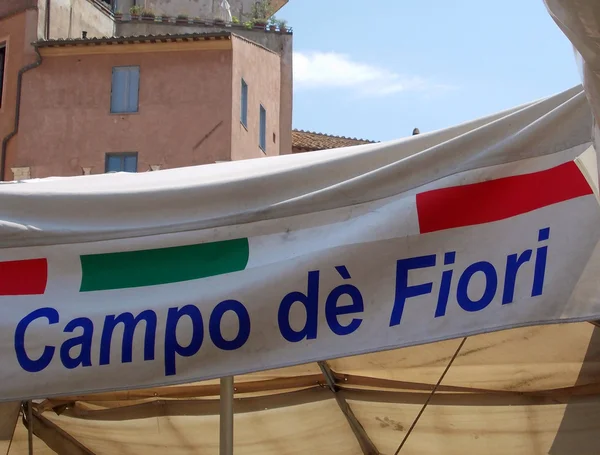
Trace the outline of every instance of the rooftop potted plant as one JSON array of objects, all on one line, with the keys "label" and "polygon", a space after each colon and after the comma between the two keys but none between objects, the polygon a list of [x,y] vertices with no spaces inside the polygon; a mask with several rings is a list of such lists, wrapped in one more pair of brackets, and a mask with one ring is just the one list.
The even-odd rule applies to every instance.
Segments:
[{"label": "rooftop potted plant", "polygon": [[256,28],[263,29],[268,25],[269,19],[273,14],[273,9],[270,0],[258,0],[252,7],[251,18],[255,29]]},{"label": "rooftop potted plant", "polygon": [[267,19],[256,19],[252,21],[253,25],[253,28],[257,29],[261,29],[263,30],[266,28],[268,21]]},{"label": "rooftop potted plant", "polygon": [[141,13],[142,19],[143,20],[149,20],[154,21],[156,15],[155,14],[153,10],[149,9],[143,9]]},{"label": "rooftop potted plant", "polygon": [[119,10],[117,10],[113,13],[114,15],[115,20],[122,20],[123,16],[122,12]]},{"label": "rooftop potted plant", "polygon": [[277,22],[277,26],[278,28],[280,33],[286,33],[288,29],[287,26],[287,21],[285,20],[278,20]]},{"label": "rooftop potted plant", "polygon": [[138,5],[135,5],[131,7],[129,11],[131,15],[132,19],[141,19],[142,7]]},{"label": "rooftop potted plant", "polygon": [[181,13],[177,15],[176,19],[176,23],[180,23],[179,24],[188,22],[188,15],[184,13]]},{"label": "rooftop potted plant", "polygon": [[272,16],[269,21],[269,23],[268,27],[269,31],[274,32],[278,29],[277,28],[278,20],[274,17],[276,16]]}]

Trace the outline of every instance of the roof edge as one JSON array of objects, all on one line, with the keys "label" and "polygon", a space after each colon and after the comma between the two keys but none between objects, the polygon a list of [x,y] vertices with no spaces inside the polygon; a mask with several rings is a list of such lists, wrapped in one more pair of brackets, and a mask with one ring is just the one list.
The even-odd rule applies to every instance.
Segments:
[{"label": "roof edge", "polygon": [[38,40],[32,43],[35,47],[40,48],[66,46],[71,46],[92,45],[110,43],[123,43],[132,44],[162,42],[185,41],[193,41],[217,39],[230,39],[234,35],[230,32],[219,32],[194,33],[180,34],[147,35],[127,36],[120,36],[93,38],[54,39],[48,40]]},{"label": "roof edge", "polygon": [[276,52],[264,46],[263,45],[243,36],[232,32],[231,36],[244,42],[257,47],[263,50],[278,56],[280,55]]},{"label": "roof edge", "polygon": [[298,129],[293,129],[292,132],[300,133],[311,134],[317,135],[334,139],[342,139],[346,140],[357,141],[367,143],[378,143],[378,141],[353,137],[349,137],[336,135],[327,134],[318,132],[311,131]]}]

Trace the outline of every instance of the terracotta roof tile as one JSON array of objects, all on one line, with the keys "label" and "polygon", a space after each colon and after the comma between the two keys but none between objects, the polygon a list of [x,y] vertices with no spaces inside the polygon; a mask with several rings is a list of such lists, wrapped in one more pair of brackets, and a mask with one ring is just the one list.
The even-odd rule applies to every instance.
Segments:
[{"label": "terracotta roof tile", "polygon": [[342,136],[336,136],[313,132],[300,130],[292,130],[292,143],[293,151],[296,152],[312,151],[336,148],[352,146],[375,143],[374,141],[364,139],[350,138]]},{"label": "terracotta roof tile", "polygon": [[230,39],[233,34],[230,32],[220,32],[183,33],[183,34],[144,35],[124,36],[114,36],[94,38],[70,38],[60,39],[40,40],[34,43],[38,47],[49,47],[64,46],[85,45],[110,44],[133,44],[150,42],[151,43],[161,42],[184,41],[212,40],[219,39]]}]

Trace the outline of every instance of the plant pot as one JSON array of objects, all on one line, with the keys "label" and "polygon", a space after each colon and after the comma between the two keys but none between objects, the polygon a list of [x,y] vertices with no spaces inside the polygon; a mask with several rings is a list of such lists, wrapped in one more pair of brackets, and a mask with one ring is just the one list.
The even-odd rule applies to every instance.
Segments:
[{"label": "plant pot", "polygon": [[114,14],[115,21],[116,20],[122,20],[123,18],[123,14]]},{"label": "plant pot", "polygon": [[269,27],[269,31],[271,32],[275,32],[277,31],[277,27],[274,25],[270,25]]},{"label": "plant pot", "polygon": [[253,28],[255,29],[264,30],[266,29],[266,23],[255,23]]},{"label": "plant pot", "polygon": [[132,14],[131,16],[131,20],[141,20],[141,16]]},{"label": "plant pot", "polygon": [[186,24],[188,21],[188,19],[186,18],[177,18],[176,21],[177,24]]},{"label": "plant pot", "polygon": [[142,16],[142,20],[147,21],[153,21],[155,20],[155,16],[151,16],[145,15],[147,16]]}]

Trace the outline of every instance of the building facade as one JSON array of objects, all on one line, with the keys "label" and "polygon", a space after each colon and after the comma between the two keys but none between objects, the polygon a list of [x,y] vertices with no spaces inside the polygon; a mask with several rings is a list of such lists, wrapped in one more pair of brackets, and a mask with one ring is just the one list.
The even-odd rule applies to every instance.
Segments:
[{"label": "building facade", "polygon": [[[0,135],[2,142],[0,177],[4,180],[103,173],[113,171],[146,171],[290,153],[292,148],[291,129],[292,88],[291,61],[291,33],[275,33],[264,30],[244,30],[207,24],[149,24],[117,19],[96,0],[70,0],[70,9],[60,10],[62,0],[10,0],[12,9],[5,4],[0,7],[0,52],[1,74]],[[76,1],[93,10],[93,14],[72,14]],[[282,63],[284,51],[289,52],[289,65]],[[70,19],[61,25],[56,23],[65,20],[68,11]],[[95,20],[99,13],[107,22]]]},{"label": "building facade", "polygon": [[[114,11],[128,12],[132,6],[139,6],[160,15],[175,16],[182,14],[191,17],[197,17],[213,19],[219,15],[222,0],[122,0],[106,0],[111,5]],[[257,0],[228,0],[229,7],[232,15],[242,20],[249,18],[252,12],[253,5],[257,3]],[[271,0],[271,9],[274,14],[283,7],[290,0]]]}]

